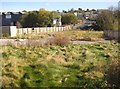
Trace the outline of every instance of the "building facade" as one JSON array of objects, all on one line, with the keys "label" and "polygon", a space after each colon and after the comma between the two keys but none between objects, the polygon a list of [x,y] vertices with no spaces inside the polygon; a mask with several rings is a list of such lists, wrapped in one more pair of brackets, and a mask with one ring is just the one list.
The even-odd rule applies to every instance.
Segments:
[{"label": "building facade", "polygon": [[1,22],[0,26],[16,26],[16,22],[19,21],[19,20],[23,14],[20,12],[6,12],[8,13],[2,12],[0,15],[1,20],[0,24]]}]

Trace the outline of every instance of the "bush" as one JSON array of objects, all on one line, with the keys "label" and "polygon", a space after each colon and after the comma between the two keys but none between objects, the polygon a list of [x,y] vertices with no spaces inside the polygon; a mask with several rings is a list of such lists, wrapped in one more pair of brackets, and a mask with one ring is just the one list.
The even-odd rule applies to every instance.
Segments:
[{"label": "bush", "polygon": [[100,30],[113,30],[118,29],[118,24],[117,26],[118,22],[118,18],[114,15],[119,15],[114,12],[118,12],[116,11],[112,11],[108,9],[109,10],[105,10],[98,14],[96,21],[97,23],[97,29]]},{"label": "bush", "polygon": [[11,36],[7,33],[5,33],[4,32],[3,37],[9,37]]},{"label": "bush", "polygon": [[112,62],[109,67],[109,68],[106,73],[106,79],[108,83],[108,86],[113,87],[119,87],[120,89],[120,61],[119,60],[116,60],[112,61]]},{"label": "bush", "polygon": [[63,26],[64,25],[75,24],[77,23],[77,17],[73,14],[70,13],[62,15],[62,20],[61,18],[62,21]]},{"label": "bush", "polygon": [[40,40],[36,40],[28,39],[27,43],[26,41],[26,46],[29,47],[34,47],[41,46],[41,44]]},{"label": "bush", "polygon": [[57,45],[62,46],[67,45],[70,41],[70,39],[66,36],[62,36],[60,37],[56,37],[50,40],[49,40],[47,44],[50,45]]}]

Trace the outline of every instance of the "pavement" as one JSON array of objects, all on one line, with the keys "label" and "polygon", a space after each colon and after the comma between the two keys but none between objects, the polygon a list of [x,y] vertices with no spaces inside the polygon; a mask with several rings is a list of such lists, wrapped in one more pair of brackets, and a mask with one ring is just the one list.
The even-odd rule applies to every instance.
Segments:
[{"label": "pavement", "polygon": [[107,43],[111,41],[109,40],[104,40],[100,41],[72,41],[73,44],[90,44],[103,43]]},{"label": "pavement", "polygon": [[[22,44],[22,45],[26,44],[29,40],[27,39],[17,39],[19,40],[15,39],[0,39],[0,45],[7,45],[12,43],[13,44]],[[107,43],[111,41],[109,40],[103,40],[101,41],[71,41],[71,43],[76,44],[89,44],[102,43]],[[50,40],[55,38],[49,37],[44,39],[38,40],[30,40],[32,42],[38,41],[39,43],[44,44]]]},{"label": "pavement", "polygon": [[4,45],[11,44],[11,43],[14,44],[18,42],[25,42],[27,40],[25,39],[19,39],[19,41],[16,39],[0,39],[0,45]]}]

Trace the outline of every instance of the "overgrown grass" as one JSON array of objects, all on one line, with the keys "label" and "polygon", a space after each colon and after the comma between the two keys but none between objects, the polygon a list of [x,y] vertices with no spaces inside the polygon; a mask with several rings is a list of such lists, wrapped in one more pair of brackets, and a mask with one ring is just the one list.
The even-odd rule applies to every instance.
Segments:
[{"label": "overgrown grass", "polygon": [[104,80],[105,78],[105,69],[109,68],[108,64],[113,60],[117,58],[118,56],[118,47],[120,44],[116,43],[113,43],[109,42],[111,43],[97,44],[82,45],[78,44],[76,45],[71,44],[63,46],[49,45],[50,46],[38,47],[34,47],[16,46],[18,47],[12,46],[2,46],[3,52],[2,51],[3,60],[0,60],[3,64],[2,73],[3,84],[1,85],[4,87],[12,87],[10,88],[17,87],[25,88],[28,87],[47,87],[45,88],[52,87],[82,87],[82,89],[97,89],[102,87],[103,88],[107,87],[108,84],[105,82],[108,80]]},{"label": "overgrown grass", "polygon": [[18,37],[14,37],[12,38],[23,39],[41,39],[49,37],[53,36],[52,37],[68,36],[70,39],[71,40],[80,40],[95,41],[104,40],[103,33],[103,31],[88,31],[90,30],[86,31],[84,31],[77,29],[79,30],[72,30],[60,32],[46,33],[42,33],[38,35],[31,35],[33,34],[29,35],[25,34],[27,35],[16,36]]}]

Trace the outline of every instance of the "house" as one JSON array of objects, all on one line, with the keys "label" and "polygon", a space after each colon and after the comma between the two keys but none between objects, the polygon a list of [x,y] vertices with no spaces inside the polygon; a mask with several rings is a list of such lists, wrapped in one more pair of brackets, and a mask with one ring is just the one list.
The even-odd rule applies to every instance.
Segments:
[{"label": "house", "polygon": [[23,14],[20,12],[2,12],[0,15],[0,16],[2,20],[2,24],[0,24],[0,26],[16,26],[16,22],[19,21],[20,18]]},{"label": "house", "polygon": [[19,20],[23,14],[20,12],[1,12],[0,15],[0,21],[1,19],[0,24],[0,36],[7,36],[8,35],[12,37],[16,36],[17,31],[16,26],[17,21],[19,21]]},{"label": "house", "polygon": [[61,17],[58,19],[53,19],[53,25],[56,26],[61,26],[62,25],[61,18]]},{"label": "house", "polygon": [[97,11],[94,11],[90,12],[85,12],[84,14],[84,18],[88,20],[89,19],[90,20],[91,19],[95,19],[97,17],[98,13]]},{"label": "house", "polygon": [[75,15],[76,16],[80,19],[84,19],[84,17],[83,13],[76,13],[78,12],[74,13]]}]

